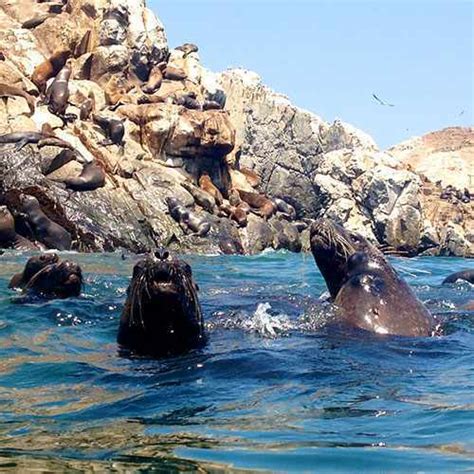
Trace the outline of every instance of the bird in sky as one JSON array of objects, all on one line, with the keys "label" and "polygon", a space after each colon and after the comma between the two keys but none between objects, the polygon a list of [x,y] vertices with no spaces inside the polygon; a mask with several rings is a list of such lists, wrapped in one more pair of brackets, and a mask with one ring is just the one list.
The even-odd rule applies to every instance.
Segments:
[{"label": "bird in sky", "polygon": [[386,102],[382,100],[374,93],[372,95],[375,100],[380,104],[384,106],[394,107],[394,104],[391,104]]}]

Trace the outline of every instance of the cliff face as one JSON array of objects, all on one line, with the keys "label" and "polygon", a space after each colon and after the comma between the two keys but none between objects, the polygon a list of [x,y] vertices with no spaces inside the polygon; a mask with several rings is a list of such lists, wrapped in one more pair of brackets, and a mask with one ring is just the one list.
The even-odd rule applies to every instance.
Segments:
[{"label": "cliff face", "polygon": [[[36,196],[44,213],[71,233],[75,248],[83,250],[110,250],[122,246],[139,252],[160,244],[191,252],[256,252],[268,247],[299,250],[310,219],[322,216],[332,217],[384,246],[413,253],[424,251],[473,256],[472,205],[454,198],[440,199],[442,188],[433,183],[437,170],[423,164],[426,154],[448,153],[440,162],[448,162],[451,151],[443,149],[458,135],[456,130],[422,140],[426,148],[409,144],[382,153],[368,135],[341,121],[330,124],[313,114],[293,106],[286,98],[265,87],[255,73],[237,69],[215,74],[202,67],[195,44],[170,50],[162,23],[146,8],[144,0],[71,0],[61,3],[7,0],[0,4],[0,169],[1,176],[0,205],[6,206],[15,219],[16,231],[41,246],[41,241],[34,229],[25,230],[20,194]],[[38,71],[56,69],[49,77],[48,87],[67,59],[71,70],[66,111],[55,111],[45,84],[38,80]],[[280,209],[263,216],[262,209],[242,203],[238,190],[260,194],[260,199],[281,198],[296,209],[297,218]],[[104,172],[105,184],[92,190],[79,191],[68,184],[85,169],[85,163],[97,164]],[[111,138],[99,122],[104,119],[124,124],[124,140],[103,144]],[[7,133],[25,132],[44,132],[42,139],[23,144],[2,139]],[[192,224],[170,213],[169,198],[177,198],[188,213]],[[465,145],[455,150],[464,161],[472,157],[472,149]],[[193,229],[192,221],[210,224],[209,232]],[[468,142],[473,141],[473,129],[461,133]],[[89,100],[93,113],[84,117],[84,105]],[[459,166],[449,179],[466,174]],[[442,182],[466,187],[460,180]],[[211,185],[201,184],[202,176],[209,177]],[[65,160],[66,149],[73,153]]]}]

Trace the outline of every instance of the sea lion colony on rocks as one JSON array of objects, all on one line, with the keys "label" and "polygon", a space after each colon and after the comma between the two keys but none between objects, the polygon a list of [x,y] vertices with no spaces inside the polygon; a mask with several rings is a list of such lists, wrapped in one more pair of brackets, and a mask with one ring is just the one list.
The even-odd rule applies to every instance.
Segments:
[{"label": "sea lion colony on rocks", "polygon": [[[2,246],[54,245],[50,239],[40,242],[32,224],[26,225],[25,213],[10,196],[14,192],[37,198],[41,213],[71,235],[71,248],[84,251],[109,250],[121,247],[140,252],[169,242],[183,252],[255,253],[267,247],[296,251],[309,248],[309,226],[316,217],[327,216],[349,223],[372,241],[406,254],[429,252],[471,255],[472,243],[466,230],[472,213],[469,191],[451,193],[449,187],[441,197],[443,213],[431,213],[439,201],[434,194],[424,199],[425,184],[420,187],[417,176],[399,165],[393,166],[363,133],[340,122],[328,125],[315,116],[301,111],[254,79],[252,73],[241,71],[213,75],[199,64],[198,46],[189,42],[170,50],[162,27],[142,2],[100,0],[54,3],[29,0],[1,6],[7,31],[22,38],[15,50],[0,38],[0,161],[0,173],[4,179],[0,191],[0,202],[13,217],[15,233],[2,240]],[[170,207],[167,198],[177,199],[180,205]],[[455,201],[466,205],[458,210]]]}]

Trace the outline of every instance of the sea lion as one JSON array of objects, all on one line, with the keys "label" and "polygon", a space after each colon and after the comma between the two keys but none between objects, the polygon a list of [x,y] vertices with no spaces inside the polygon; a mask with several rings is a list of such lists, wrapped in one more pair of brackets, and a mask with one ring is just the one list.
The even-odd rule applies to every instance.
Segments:
[{"label": "sea lion", "polygon": [[50,299],[57,298],[62,299],[70,297],[78,297],[81,292],[83,284],[83,278],[82,271],[79,265],[71,261],[66,260],[48,265],[34,275],[24,287],[24,292],[30,294]]},{"label": "sea lion", "polygon": [[237,191],[241,199],[255,209],[260,216],[267,220],[276,212],[276,205],[268,198],[261,194],[249,192],[242,190],[238,189]]},{"label": "sea lion", "polygon": [[230,218],[237,223],[239,227],[246,227],[248,222],[247,213],[242,207],[238,206],[237,207],[233,207],[231,211]]},{"label": "sea lion", "polygon": [[19,199],[20,199],[21,211],[25,213],[28,221],[36,238],[43,243],[49,248],[61,250],[70,250],[72,241],[70,233],[62,227],[48,218],[43,212],[37,199],[33,196],[22,194]]},{"label": "sea lion", "polygon": [[294,220],[296,217],[296,211],[294,207],[289,204],[285,201],[279,198],[273,198],[273,201],[276,207],[277,211],[281,212],[282,214],[290,220]]},{"label": "sea lion", "polygon": [[242,244],[239,240],[228,234],[223,234],[219,231],[219,248],[223,254],[228,255],[236,255],[234,254],[243,255],[244,251]]},{"label": "sea lion", "polygon": [[24,98],[26,101],[30,110],[31,117],[35,111],[35,101],[34,97],[29,94],[18,87],[2,83],[0,83],[0,98],[7,97],[14,97],[16,96]]},{"label": "sea lion", "polygon": [[91,113],[96,110],[95,109],[95,99],[94,92],[90,91],[87,99],[85,99],[80,108],[80,120],[85,121],[89,118]]},{"label": "sea lion", "polygon": [[163,79],[163,72],[166,67],[166,63],[161,62],[152,68],[146,85],[142,89],[143,92],[147,94],[152,94],[158,90],[161,86]]},{"label": "sea lion", "polygon": [[74,56],[77,58],[87,53],[91,50],[92,35],[92,31],[91,30],[87,30],[85,34],[83,36],[81,40],[77,45],[74,51]]},{"label": "sea lion", "polygon": [[180,184],[193,196],[196,203],[201,207],[212,214],[216,206],[216,202],[214,197],[205,191],[195,186],[188,182],[184,182]]},{"label": "sea lion", "polygon": [[249,184],[254,188],[260,185],[261,181],[261,179],[259,175],[254,171],[250,169],[243,167],[239,167],[241,168],[237,171],[240,171],[240,173],[244,174]]},{"label": "sea lion", "polygon": [[341,226],[327,219],[318,219],[312,225],[310,231],[311,250],[316,263],[326,282],[329,291],[338,311],[338,315],[342,321],[352,326],[376,333],[406,336],[431,336],[435,327],[435,320],[426,308],[417,298],[407,283],[400,278],[381,252],[360,235],[346,230]]},{"label": "sea lion", "polygon": [[113,144],[123,146],[123,139],[125,131],[124,122],[123,120],[116,119],[104,116],[93,114],[92,116],[94,123],[100,126],[105,133],[108,139],[102,142],[102,146],[107,146]]},{"label": "sea lion", "polygon": [[194,232],[198,237],[204,237],[211,230],[211,224],[203,218],[201,218],[189,210],[177,199],[169,196],[166,200],[170,214],[175,221],[178,222],[184,233],[188,233],[188,229]]},{"label": "sea lion", "polygon": [[181,45],[175,48],[175,49],[183,52],[185,57],[190,54],[196,52],[198,52],[199,49],[198,46],[192,43],[185,43]]},{"label": "sea lion", "polygon": [[90,162],[83,165],[82,171],[78,177],[68,178],[63,181],[68,189],[75,191],[91,191],[104,186],[106,176],[105,172],[101,166],[94,162]]},{"label": "sea lion", "polygon": [[15,274],[11,279],[9,284],[9,288],[19,288],[23,289],[29,282],[33,276],[47,266],[53,264],[57,263],[59,259],[58,255],[54,253],[43,253],[43,254],[35,256],[29,258],[22,272]]},{"label": "sea lion", "polygon": [[187,76],[186,72],[182,69],[177,67],[171,66],[168,65],[165,70],[163,75],[164,79],[176,81],[180,81],[184,80],[188,77]]},{"label": "sea lion", "polygon": [[221,110],[223,109],[222,104],[221,104],[216,101],[211,101],[207,100],[203,102],[202,109],[205,110]]},{"label": "sea lion", "polygon": [[33,83],[37,86],[41,93],[46,93],[46,85],[48,80],[53,77],[56,76],[65,65],[67,60],[71,57],[71,52],[68,50],[62,50],[55,53],[45,61],[37,66],[34,70],[31,79]]},{"label": "sea lion", "polygon": [[179,96],[174,99],[174,104],[179,105],[191,110],[201,110],[202,106],[201,105],[197,99],[197,95],[193,92],[190,92],[186,93]]},{"label": "sea lion", "polygon": [[39,15],[28,20],[22,23],[22,28],[27,29],[33,29],[45,22],[46,20],[55,16],[55,14],[49,13],[47,14]]},{"label": "sea lion", "polygon": [[454,283],[459,280],[463,280],[468,282],[472,284],[474,284],[474,270],[465,270],[454,273],[445,278],[442,283],[443,285],[448,284]]},{"label": "sea lion", "polygon": [[17,233],[15,229],[15,224],[14,217],[6,206],[0,206],[0,247],[7,248],[12,248],[18,250],[39,250],[36,245]]},{"label": "sea lion", "polygon": [[58,116],[64,119],[65,117],[66,109],[68,105],[69,93],[69,80],[72,73],[72,69],[68,61],[56,76],[47,92],[48,108],[49,112]]},{"label": "sea lion", "polygon": [[204,345],[206,341],[202,312],[197,294],[198,288],[193,279],[191,267],[185,262],[177,258],[171,257],[167,251],[159,250],[138,262],[134,267],[132,278],[127,291],[127,297],[120,321],[117,339],[119,345],[140,354],[144,354],[157,357],[180,354]]},{"label": "sea lion", "polygon": [[223,203],[223,197],[221,193],[217,187],[213,183],[208,173],[207,172],[203,172],[199,179],[199,187],[204,191],[213,196],[218,206]]},{"label": "sea lion", "polygon": [[41,132],[26,131],[22,132],[16,132],[0,135],[0,144],[15,144],[15,150],[19,151],[28,144],[37,144],[39,148],[46,146],[56,146],[68,149],[74,152],[79,156],[81,156],[79,152],[70,144],[63,140]]}]

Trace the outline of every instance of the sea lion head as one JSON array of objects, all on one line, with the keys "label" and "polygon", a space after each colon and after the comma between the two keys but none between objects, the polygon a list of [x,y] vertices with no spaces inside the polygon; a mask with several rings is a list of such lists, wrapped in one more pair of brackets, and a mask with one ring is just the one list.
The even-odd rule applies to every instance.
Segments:
[{"label": "sea lion head", "polygon": [[[369,241],[359,234],[345,229],[340,225],[328,219],[321,218],[315,221],[310,228],[310,243],[313,256],[327,284],[327,286],[332,298],[335,298],[341,287],[347,279],[349,271],[353,274],[358,266],[367,266],[372,262],[378,260],[385,262],[383,255]],[[357,253],[353,259],[350,258]]]},{"label": "sea lion head", "polygon": [[23,271],[23,280],[25,284],[29,282],[33,276],[42,270],[49,265],[58,263],[59,259],[58,255],[55,253],[46,253],[31,257],[28,260]]},{"label": "sea lion head", "polygon": [[79,296],[81,292],[83,283],[83,278],[82,271],[79,265],[71,261],[66,260],[48,265],[33,276],[26,286],[25,290],[47,298],[65,298]]},{"label": "sea lion head", "polygon": [[158,356],[180,353],[184,352],[200,345],[204,342],[204,335],[202,314],[197,294],[198,288],[193,279],[191,268],[187,263],[170,255],[167,250],[158,250],[137,263],[133,270],[133,275],[127,291],[127,297],[119,328],[118,342],[122,345],[140,353]]}]

